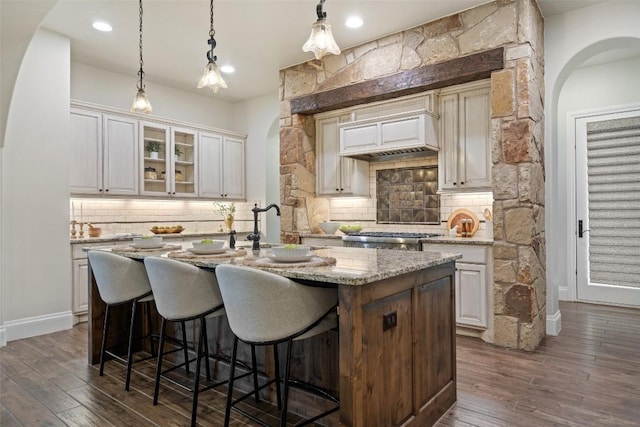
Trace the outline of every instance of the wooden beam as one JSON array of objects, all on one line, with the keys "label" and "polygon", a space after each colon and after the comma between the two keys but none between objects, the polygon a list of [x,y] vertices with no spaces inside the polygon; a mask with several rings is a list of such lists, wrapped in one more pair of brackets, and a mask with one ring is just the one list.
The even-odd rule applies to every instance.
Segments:
[{"label": "wooden beam", "polygon": [[388,76],[378,78],[335,89],[291,99],[291,114],[313,114],[331,110],[350,107],[355,105],[390,99],[402,96],[483,79],[490,77],[493,71],[502,69],[504,65],[503,46],[494,49],[434,64],[427,65]]}]

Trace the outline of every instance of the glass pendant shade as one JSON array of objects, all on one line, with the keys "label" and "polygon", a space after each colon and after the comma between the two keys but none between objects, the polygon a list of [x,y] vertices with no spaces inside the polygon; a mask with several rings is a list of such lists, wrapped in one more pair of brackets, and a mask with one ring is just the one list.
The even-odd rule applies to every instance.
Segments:
[{"label": "glass pendant shade", "polygon": [[327,54],[339,55],[341,51],[333,37],[330,24],[324,20],[318,20],[312,25],[311,34],[309,38],[303,46],[303,51],[308,52],[313,52],[316,59],[320,59]]},{"label": "glass pendant shade", "polygon": [[146,94],[144,89],[139,89],[134,99],[131,109],[132,112],[137,112],[146,114],[152,112],[152,107]]},{"label": "glass pendant shade", "polygon": [[226,83],[222,77],[218,66],[215,61],[207,63],[205,67],[203,74],[196,88],[201,88],[206,87],[210,88],[216,94],[220,88],[226,88],[228,87]]}]

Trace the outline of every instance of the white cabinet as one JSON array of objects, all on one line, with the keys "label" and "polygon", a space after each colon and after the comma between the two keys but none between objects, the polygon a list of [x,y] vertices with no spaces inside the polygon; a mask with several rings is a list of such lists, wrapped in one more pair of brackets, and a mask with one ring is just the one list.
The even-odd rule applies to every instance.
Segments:
[{"label": "white cabinet", "polygon": [[350,115],[346,115],[320,118],[316,120],[316,153],[317,159],[316,196],[360,196],[369,197],[369,164],[365,161],[339,156],[339,135],[338,124],[344,120],[349,120]]},{"label": "white cabinet", "polygon": [[212,133],[199,132],[199,196],[208,198],[245,199],[245,166],[244,139]]},{"label": "white cabinet", "polygon": [[[196,131],[190,129],[175,127],[153,122],[143,121],[140,125],[140,182],[141,194],[153,196],[188,197],[197,197],[197,166]],[[157,150],[156,154],[152,154],[152,150]]]},{"label": "white cabinet", "polygon": [[358,156],[390,154],[395,154],[399,151],[410,151],[439,150],[436,121],[433,115],[425,111],[415,111],[359,121],[340,124],[340,154],[344,156]]},{"label": "white cabinet", "polygon": [[71,169],[70,190],[72,194],[136,195],[138,191],[138,178],[137,120],[115,115],[110,115],[79,109],[71,109]]},{"label": "white cabinet", "polygon": [[440,131],[441,151],[439,157],[439,188],[441,192],[491,191],[491,149],[490,104],[490,87],[484,82],[454,88],[450,88],[442,92],[439,100],[440,108]]},{"label": "white cabinet", "polygon": [[72,312],[74,316],[74,323],[87,320],[88,306],[88,266],[87,253],[84,248],[112,246],[113,242],[102,242],[98,243],[75,243],[71,244],[72,276]]},{"label": "white cabinet", "polygon": [[423,251],[460,253],[464,256],[456,262],[455,285],[456,324],[483,329],[488,327],[488,314],[490,305],[489,294],[492,272],[492,252],[491,246],[462,244],[436,244],[426,243],[423,247]]}]

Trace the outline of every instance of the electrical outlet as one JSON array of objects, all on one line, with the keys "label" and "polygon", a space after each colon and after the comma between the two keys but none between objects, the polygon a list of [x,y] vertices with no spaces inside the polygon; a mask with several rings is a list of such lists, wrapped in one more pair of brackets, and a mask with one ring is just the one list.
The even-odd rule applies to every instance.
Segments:
[{"label": "electrical outlet", "polygon": [[388,313],[383,314],[383,332],[396,326],[397,326],[397,311],[393,311]]}]

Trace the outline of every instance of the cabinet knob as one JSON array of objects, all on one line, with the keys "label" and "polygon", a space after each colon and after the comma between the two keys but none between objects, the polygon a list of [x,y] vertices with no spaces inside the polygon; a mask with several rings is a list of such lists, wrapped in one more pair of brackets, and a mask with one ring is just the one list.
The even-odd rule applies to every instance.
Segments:
[{"label": "cabinet knob", "polygon": [[464,185],[464,182],[463,181],[459,184]]},{"label": "cabinet knob", "polygon": [[338,192],[341,190],[338,188],[335,189],[337,193]]},{"label": "cabinet knob", "polygon": [[174,192],[171,194],[175,195],[177,193]]},{"label": "cabinet knob", "polygon": [[99,192],[103,192],[103,189],[99,189]]},{"label": "cabinet knob", "polygon": [[341,193],[343,191],[345,190],[342,188],[340,188]]},{"label": "cabinet knob", "polygon": [[456,185],[458,184],[455,182],[453,182],[454,187]]},{"label": "cabinet knob", "polygon": [[110,189],[105,189],[105,192],[108,192],[109,190]]}]

